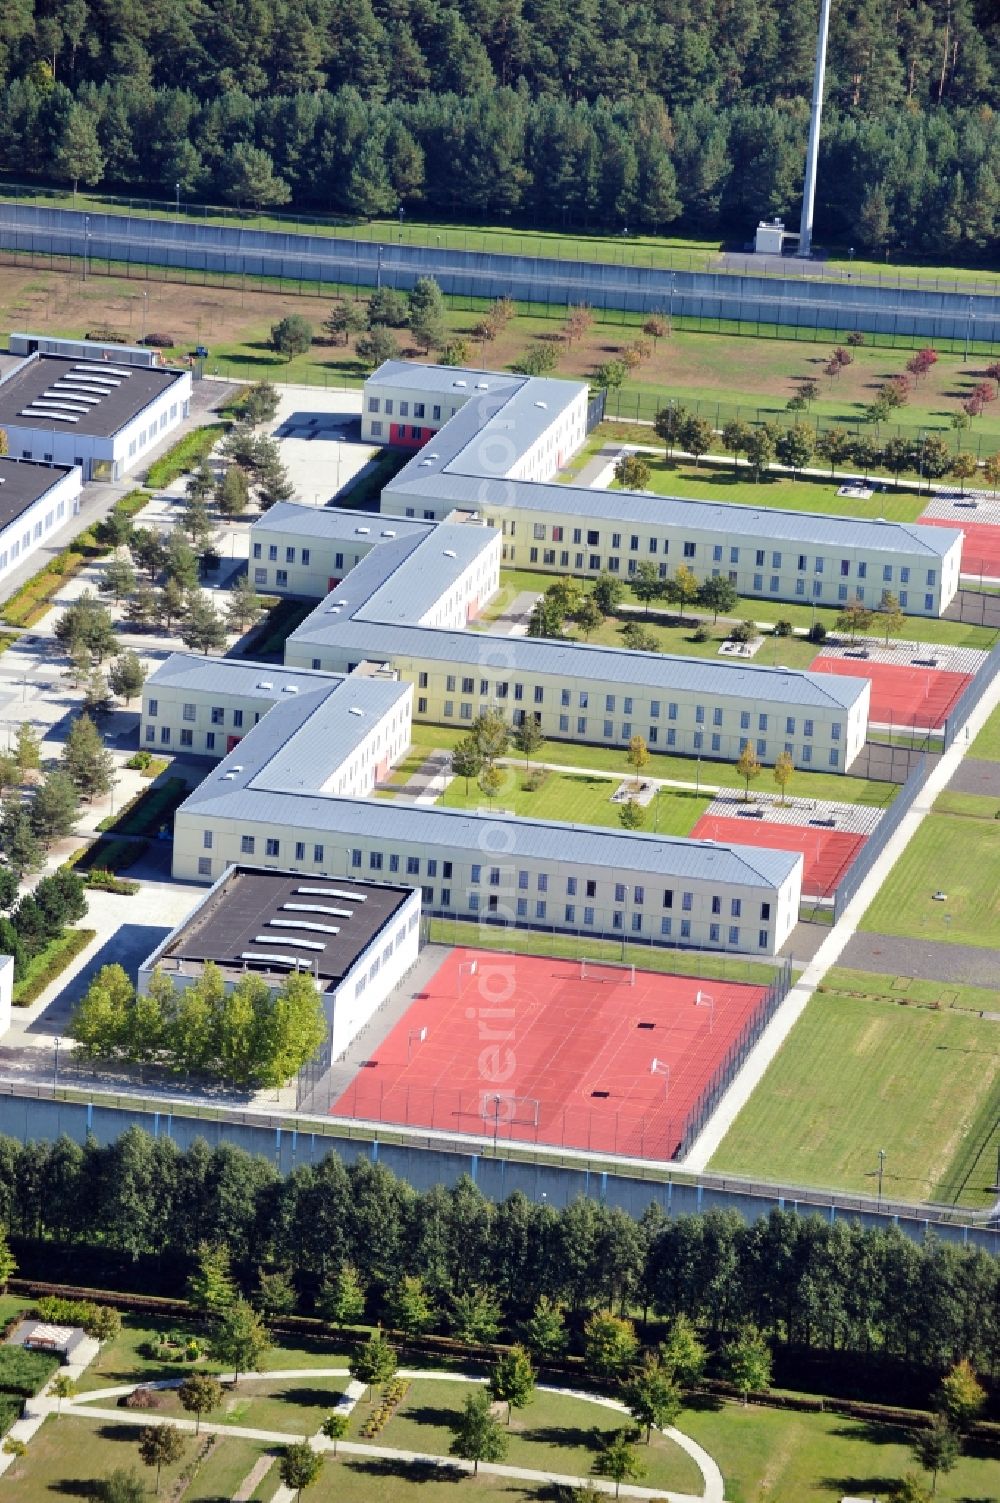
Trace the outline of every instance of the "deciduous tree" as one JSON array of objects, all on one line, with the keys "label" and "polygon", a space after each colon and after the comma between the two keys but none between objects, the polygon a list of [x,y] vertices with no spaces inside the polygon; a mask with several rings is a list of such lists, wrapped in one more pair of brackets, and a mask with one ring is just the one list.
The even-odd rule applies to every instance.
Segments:
[{"label": "deciduous tree", "polygon": [[450,1447],[450,1453],[474,1464],[474,1474],[478,1474],[479,1463],[483,1461],[495,1463],[503,1460],[507,1453],[507,1438],[502,1427],[492,1414],[489,1397],[485,1390],[477,1388],[466,1397],[462,1410],[453,1425],[454,1437]]},{"label": "deciduous tree", "polygon": [[761,766],[751,741],[745,741],[736,764],[736,769],[745,782],[745,801],[749,802],[749,783],[761,775]]}]

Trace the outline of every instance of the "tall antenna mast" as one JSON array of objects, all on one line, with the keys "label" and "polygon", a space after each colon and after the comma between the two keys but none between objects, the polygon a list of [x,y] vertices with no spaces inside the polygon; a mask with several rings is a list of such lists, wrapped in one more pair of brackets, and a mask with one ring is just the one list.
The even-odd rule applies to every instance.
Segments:
[{"label": "tall antenna mast", "polygon": [[797,255],[801,258],[810,258],[811,252],[815,191],[824,89],[831,0],[821,0],[820,15],[809,138],[807,152],[803,202]]}]

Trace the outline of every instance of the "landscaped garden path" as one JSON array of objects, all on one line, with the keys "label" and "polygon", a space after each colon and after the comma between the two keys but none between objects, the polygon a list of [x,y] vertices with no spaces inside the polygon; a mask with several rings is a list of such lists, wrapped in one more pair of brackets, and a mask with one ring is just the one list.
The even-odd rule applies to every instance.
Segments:
[{"label": "landscaped garden path", "polygon": [[[720,1468],[701,1446],[672,1426],[661,1432],[691,1458],[701,1473],[704,1488],[700,1494],[686,1494],[622,1484],[621,1495],[638,1499],[667,1499],[674,1503],[724,1503],[724,1484]],[[62,1403],[61,1414],[89,1414],[121,1424],[144,1426],[154,1422],[152,1411],[118,1408],[117,1403],[140,1386],[168,1389],[179,1386],[180,1379],[145,1385],[128,1384],[90,1391]],[[472,1472],[472,1463],[449,1457],[343,1440],[336,1443],[338,1451],[353,1455],[379,1457],[417,1466],[431,1466]],[[522,1481],[579,1487],[588,1484],[598,1492],[615,1493],[613,1482],[503,1464],[481,1462],[479,1472]],[[302,1434],[218,1424],[202,1418],[201,1431],[280,1445],[302,1440]],[[264,1381],[349,1377],[346,1367],[324,1369],[306,1368],[238,1375],[240,1384]],[[620,1401],[566,1388],[539,1384],[539,1391],[593,1404],[627,1414]],[[485,1379],[461,1373],[400,1369],[398,1376],[409,1379],[454,1382],[483,1383]],[[331,1406],[349,1412],[365,1390],[362,1384],[352,1382],[343,1396],[331,1396]],[[197,1422],[170,1415],[155,1415],[155,1421],[194,1432]],[[30,1407],[44,1416],[55,1409],[56,1400],[42,1398],[30,1401]],[[307,1438],[316,1451],[332,1451],[334,1443],[319,1433]],[[221,1381],[235,1382],[235,1374],[222,1374]],[[273,1503],[283,1503],[279,1492]]]}]

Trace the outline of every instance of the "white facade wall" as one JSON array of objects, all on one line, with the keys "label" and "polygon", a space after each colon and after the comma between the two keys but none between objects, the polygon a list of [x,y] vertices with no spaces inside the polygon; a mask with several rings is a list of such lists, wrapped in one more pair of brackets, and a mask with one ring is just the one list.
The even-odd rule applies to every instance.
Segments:
[{"label": "white facade wall", "polygon": [[9,572],[21,566],[37,549],[46,545],[52,534],[60,529],[69,519],[79,514],[82,488],[82,473],[77,467],[68,474],[56,479],[51,487],[29,507],[0,531],[0,579]]},{"label": "white facade wall", "polygon": [[[759,887],[651,874],[643,864],[644,840],[636,836],[634,864],[614,870],[577,861],[490,854],[490,840],[500,822],[456,817],[454,841],[446,851],[421,841],[333,832],[310,818],[310,799],[303,799],[302,819],[282,825],[181,807],[174,822],[173,875],[177,880],[213,880],[228,866],[255,859],[269,841],[278,843],[277,863],[284,869],[335,878],[412,881],[420,885],[423,909],[452,917],[500,921],[598,937],[628,937],[661,945],[679,945],[769,956],[779,951],[797,921],[802,869],[800,860],[778,890],[762,881]],[[211,839],[213,874],[199,869],[207,831]],[[297,846],[307,853],[303,861],[288,858]]]},{"label": "white facade wall", "polygon": [[[856,597],[877,608],[885,591],[893,592],[908,615],[937,617],[947,608],[959,586],[961,539],[940,559],[905,547],[905,534],[897,534],[901,546],[890,551],[811,543],[804,528],[801,541],[763,541],[751,530],[740,530],[741,511],[727,504],[719,504],[720,527],[711,531],[691,525],[634,523],[609,515],[581,517],[573,511],[574,487],[559,490],[567,502],[560,508],[484,506],[485,521],[503,532],[502,566],[592,578],[606,571],[628,580],[643,561],[653,562],[661,578],[671,576],[682,563],[700,580],[721,576],[731,580],[741,595],[835,608]],[[417,505],[389,487],[381,501],[383,515],[442,517],[454,509],[454,501],[422,497]],[[795,512],[784,513],[793,528]]]},{"label": "white facade wall", "polygon": [[430,434],[440,429],[475,392],[451,387],[439,393],[428,393],[427,389],[402,383],[397,386],[366,385],[362,404],[361,435],[363,443],[383,446],[391,441],[391,428],[403,424],[409,430],[419,428]]},{"label": "white facade wall", "polygon": [[419,953],[421,902],[419,889],[414,889],[410,896],[356,961],[334,992],[328,993],[324,1000],[330,1027],[329,1045],[331,1062],[342,1054],[417,961]]},{"label": "white facade wall", "polygon": [[[140,721],[140,746],[147,749],[222,759],[282,696],[280,683],[275,684],[275,694],[208,691],[159,683],[153,674],[144,687]],[[347,797],[365,797],[410,746],[412,691],[375,723],[357,721],[365,728],[342,763],[331,770],[321,791]],[[349,717],[350,697],[349,684],[343,685],[343,716]],[[221,868],[217,861],[212,864],[217,876]],[[266,683],[268,676],[264,667],[260,679]]]},{"label": "white facade wall", "polygon": [[[537,482],[549,481],[556,474],[583,443],[586,437],[586,423],[589,392],[584,387],[556,417],[550,427],[504,471],[504,478]],[[457,467],[461,469],[461,460]]]},{"label": "white facade wall", "polygon": [[[767,698],[767,674],[752,698],[682,689],[658,689],[628,680],[630,654],[609,652],[581,653],[581,676],[576,678],[508,669],[498,673],[495,666],[504,639],[484,638],[477,663],[478,638],[470,637],[468,653],[461,662],[444,663],[438,658],[420,657],[419,634],[401,629],[399,648],[387,660],[403,681],[414,684],[413,716],[417,722],[467,727],[478,715],[496,704],[517,725],[526,714],[533,714],[548,739],[624,748],[633,735],[641,735],[653,751],[734,761],[748,739],[762,762],[772,765],[778,754],[788,749],[796,766],[824,772],[846,772],[865,744],[870,698],[870,681],[849,711],[832,704],[806,708]],[[286,666],[341,672],[353,665],[345,649],[299,641],[293,635],[286,644]],[[372,654],[379,661],[386,661],[382,644]]]},{"label": "white facade wall", "polygon": [[190,414],[191,373],[183,372],[139,414],[112,436],[89,435],[60,428],[49,429],[27,424],[6,423],[10,456],[81,468],[84,479],[120,479],[145,460],[152,449],[159,444]]}]

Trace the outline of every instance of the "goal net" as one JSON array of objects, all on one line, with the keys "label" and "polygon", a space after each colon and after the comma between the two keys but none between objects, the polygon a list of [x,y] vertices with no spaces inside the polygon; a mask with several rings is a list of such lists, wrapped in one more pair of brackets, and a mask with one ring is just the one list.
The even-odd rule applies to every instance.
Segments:
[{"label": "goal net", "polygon": [[623,984],[635,986],[635,964],[581,959],[580,964],[580,980],[615,985]]},{"label": "goal net", "polygon": [[509,1126],[523,1126],[538,1127],[540,1120],[540,1099],[496,1093],[484,1093],[481,1098],[481,1115],[485,1124],[488,1129]]}]

